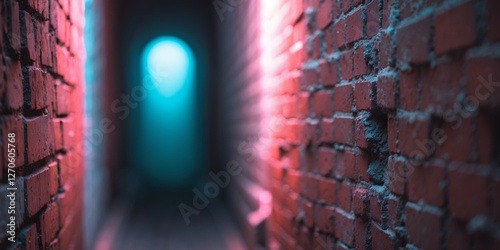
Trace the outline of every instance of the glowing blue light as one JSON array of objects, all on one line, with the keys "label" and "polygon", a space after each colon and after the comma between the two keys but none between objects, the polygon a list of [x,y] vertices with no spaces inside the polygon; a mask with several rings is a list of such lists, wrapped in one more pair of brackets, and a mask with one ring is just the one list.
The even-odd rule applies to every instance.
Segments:
[{"label": "glowing blue light", "polygon": [[193,55],[188,45],[178,38],[172,37],[160,37],[151,42],[146,48],[144,54],[146,57],[143,61],[145,64],[146,70],[152,82],[159,92],[165,96],[171,96],[177,93],[185,84],[189,80],[186,76],[190,75],[189,71],[193,69],[192,65],[194,60]]},{"label": "glowing blue light", "polygon": [[161,37],[151,41],[142,54],[142,83],[147,93],[141,104],[140,123],[137,133],[139,140],[137,146],[136,164],[141,167],[142,173],[149,177],[149,183],[169,187],[177,187],[188,185],[203,169],[199,166],[205,166],[204,152],[201,148],[200,143],[202,132],[198,119],[199,115],[196,106],[197,101],[196,96],[197,81],[195,57],[187,44],[175,37]]}]

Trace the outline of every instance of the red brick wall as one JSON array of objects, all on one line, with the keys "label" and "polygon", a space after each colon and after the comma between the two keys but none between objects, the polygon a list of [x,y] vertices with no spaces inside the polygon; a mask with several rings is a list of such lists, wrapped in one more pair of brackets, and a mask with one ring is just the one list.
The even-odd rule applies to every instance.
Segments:
[{"label": "red brick wall", "polygon": [[260,108],[261,95],[259,82],[261,77],[260,62],[259,63],[260,47],[258,41],[260,29],[259,16],[259,1],[244,1],[233,1],[228,5],[224,5],[224,2],[213,1],[221,5],[214,5],[217,19],[221,23],[218,30],[219,40],[217,44],[221,63],[218,67],[220,71],[218,75],[220,84],[216,89],[218,94],[216,106],[219,110],[220,125],[216,138],[219,138],[221,157],[217,165],[217,171],[225,170],[227,164],[237,164],[242,167],[243,171],[231,180],[231,185],[228,189],[230,200],[240,224],[247,244],[251,246],[256,246],[262,238],[256,225],[252,225],[248,219],[251,213],[259,210],[259,196],[263,193],[265,181],[267,177],[267,171],[258,152],[259,143],[259,135],[262,131],[260,124],[261,115]]},{"label": "red brick wall", "polygon": [[0,69],[1,75],[0,82],[1,160],[0,187],[1,199],[0,224],[6,225],[8,219],[6,198],[8,184],[7,167],[7,141],[9,133],[15,133],[17,154],[15,171],[17,192],[16,213],[17,228],[16,243],[12,244],[7,239],[5,226],[0,229],[0,249],[6,249],[9,245],[14,249],[83,249],[82,215],[83,147],[82,141],[83,129],[83,62],[84,58],[83,35],[83,1],[77,0],[27,1],[7,0],[1,2],[0,29]]},{"label": "red brick wall", "polygon": [[[264,132],[260,130],[265,167],[272,179],[268,184],[273,196],[273,212],[269,225],[270,244],[274,248],[328,249],[334,245],[340,248],[387,249],[398,247],[430,249],[450,248],[487,249],[499,244],[500,202],[500,135],[497,129],[500,125],[500,38],[498,11],[500,7],[496,0],[467,1],[351,0],[281,0],[277,1],[260,1],[260,8],[248,8],[244,1],[231,12],[227,12],[225,22],[237,22],[250,25],[260,23],[260,32],[246,26],[221,32],[224,41],[239,39],[222,48],[240,55],[240,62],[224,67],[226,74],[231,76],[250,70],[255,63],[262,62],[263,79],[251,73],[244,75],[227,88],[227,98],[221,101],[229,106],[236,101],[233,89],[239,90],[239,110],[249,110],[257,106],[246,97],[252,96],[250,89],[259,83],[262,87],[262,114]],[[232,122],[249,121],[251,112],[243,112],[240,118],[232,116]],[[260,49],[254,50],[254,43],[260,43]],[[257,173],[252,165],[248,172]],[[223,22],[222,27],[232,26]]]}]

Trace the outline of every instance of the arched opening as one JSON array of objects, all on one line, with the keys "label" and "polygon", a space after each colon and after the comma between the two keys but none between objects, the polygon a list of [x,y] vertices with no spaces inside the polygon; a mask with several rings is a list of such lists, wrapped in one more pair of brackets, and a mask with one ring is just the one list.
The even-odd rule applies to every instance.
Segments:
[{"label": "arched opening", "polygon": [[131,95],[140,104],[136,146],[138,152],[134,154],[133,163],[137,165],[151,184],[165,188],[178,188],[191,185],[195,177],[203,168],[204,161],[200,143],[197,139],[201,137],[200,123],[197,119],[196,97],[195,93],[197,85],[195,58],[189,46],[181,40],[175,37],[159,37],[150,42],[143,51],[141,62],[142,85],[138,85],[133,88]]}]

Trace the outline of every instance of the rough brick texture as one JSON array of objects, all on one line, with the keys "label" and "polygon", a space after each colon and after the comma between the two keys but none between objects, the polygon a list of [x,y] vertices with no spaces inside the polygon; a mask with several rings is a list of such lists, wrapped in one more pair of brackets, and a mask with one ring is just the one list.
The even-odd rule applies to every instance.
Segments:
[{"label": "rough brick texture", "polygon": [[[83,35],[84,11],[83,0],[6,0],[0,2],[0,130],[1,170],[0,179],[1,201],[5,199],[4,189],[8,187],[6,174],[7,170],[6,147],[8,133],[15,133],[17,150],[16,163],[17,210],[16,214],[17,228],[16,243],[12,244],[7,240],[4,228],[0,231],[0,249],[83,249],[82,207],[83,203],[83,144],[77,143],[82,141],[83,111],[83,64],[84,58]],[[3,226],[7,220],[6,209],[0,212],[0,221]],[[6,208],[2,202],[1,209]]]},{"label": "rough brick texture", "polygon": [[[230,60],[223,67],[225,75],[239,78],[224,79],[226,96],[221,99],[226,111],[238,109],[239,113],[227,116],[227,121],[249,122],[260,112],[261,159],[271,178],[265,184],[273,195],[273,212],[268,222],[269,246],[273,249],[492,249],[500,243],[499,232],[500,135],[498,131],[500,111],[500,52],[498,20],[498,0],[441,0],[437,1],[389,0],[278,0],[274,1],[243,1],[222,25],[223,51],[238,54],[237,64]],[[261,88],[261,107],[249,97],[255,96],[254,88]],[[260,170],[255,163],[247,172],[252,176],[258,176]],[[249,133],[250,122],[239,134]],[[255,71],[255,63],[262,65],[261,72]],[[253,26],[260,21],[259,33]],[[246,28],[235,29],[236,22]],[[259,41],[260,49],[254,48]]]}]

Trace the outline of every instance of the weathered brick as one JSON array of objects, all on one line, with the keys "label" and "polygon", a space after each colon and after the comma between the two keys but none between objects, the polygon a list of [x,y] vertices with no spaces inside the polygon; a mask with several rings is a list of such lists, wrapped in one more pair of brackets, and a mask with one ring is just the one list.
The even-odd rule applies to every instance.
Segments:
[{"label": "weathered brick", "polygon": [[367,63],[365,59],[365,50],[364,52],[365,47],[364,46],[360,46],[354,50],[353,57],[353,75],[354,77],[358,77],[364,75],[368,73],[368,67]]},{"label": "weathered brick", "polygon": [[354,216],[345,212],[340,209],[336,208],[334,212],[335,230],[335,236],[341,241],[348,246],[352,247],[354,243]]},{"label": "weathered brick", "polygon": [[465,48],[473,45],[477,42],[476,25],[476,18],[474,1],[470,1],[460,5],[444,11],[436,16],[435,27],[435,43],[436,53],[439,55],[453,50]]},{"label": "weathered brick", "polygon": [[314,101],[314,110],[315,114],[319,116],[328,117],[332,116],[333,112],[333,108],[332,95],[330,91],[324,90],[320,90],[322,91],[315,92],[313,97]]},{"label": "weathered brick", "polygon": [[374,107],[375,99],[375,84],[372,82],[361,82],[354,85],[354,95],[355,105],[357,110],[369,110],[373,108]]},{"label": "weathered brick", "polygon": [[[1,126],[0,127],[2,142],[0,145],[2,151],[2,155],[4,162],[1,163],[3,167],[5,161],[5,169],[2,168],[2,174],[5,174],[8,160],[7,155],[8,150],[15,148],[15,166],[19,167],[23,165],[25,161],[24,153],[25,151],[24,129],[23,118],[20,116],[8,116],[4,117],[1,117],[0,122]],[[13,138],[16,140],[10,144],[14,146],[9,148],[8,144],[9,144],[8,138]],[[14,133],[15,137],[9,137],[9,133],[10,134]]]},{"label": "weathered brick", "polygon": [[332,86],[339,82],[338,81],[337,64],[334,62],[331,63],[326,61],[323,61],[319,66],[319,72],[321,81],[324,86]]},{"label": "weathered brick", "polygon": [[335,205],[337,201],[336,188],[336,181],[332,179],[322,178],[321,178],[319,183],[320,189],[320,199],[330,205]]},{"label": "weathered brick", "polygon": [[333,140],[338,143],[343,144],[350,145],[354,145],[354,121],[353,117],[347,116],[343,116],[339,115],[334,117],[333,124],[334,129],[333,130]]},{"label": "weathered brick", "polygon": [[488,38],[492,41],[500,41],[500,32],[497,28],[497,24],[500,23],[500,16],[496,14],[496,10],[500,9],[500,2],[495,0],[487,0],[486,4],[487,16],[488,34]]},{"label": "weathered brick", "polygon": [[59,208],[57,203],[53,202],[47,206],[47,208],[41,216],[40,218],[41,230],[42,246],[48,247],[55,237],[57,232],[60,228]]},{"label": "weathered brick", "polygon": [[[451,215],[455,218],[463,220],[470,220],[476,215],[485,213],[487,206],[487,187],[486,176],[484,176],[464,171],[462,166],[453,165],[455,166],[449,171],[449,198]],[[467,186],[463,184],[467,182]]]},{"label": "weathered brick", "polygon": [[348,15],[345,19],[345,39],[346,44],[349,44],[354,42],[362,38],[363,36],[363,26],[362,13],[363,9],[362,8],[358,8],[357,10]]},{"label": "weathered brick", "polygon": [[377,99],[376,97],[377,106],[387,109],[393,109],[395,108],[396,90],[395,92],[396,84],[394,77],[392,76],[391,76],[382,75],[378,77],[377,86]]},{"label": "weathered brick", "polygon": [[8,83],[5,87],[5,94],[6,104],[7,108],[14,110],[20,109],[23,105],[23,94],[22,77],[21,66],[20,61],[14,61],[7,57],[3,57],[5,58],[5,68],[6,82]]},{"label": "weathered brick", "polygon": [[429,48],[430,30],[431,24],[430,17],[427,17],[420,20],[412,22],[400,27],[397,32],[397,47],[398,59],[403,63],[423,63],[428,61],[429,53]]},{"label": "weathered brick", "polygon": [[333,98],[335,111],[348,112],[350,112],[352,107],[353,97],[352,91],[353,86],[349,84],[347,85],[337,85],[334,89],[334,94]]},{"label": "weathered brick", "polygon": [[441,212],[437,211],[429,211],[409,203],[405,208],[406,218],[408,237],[410,242],[414,244],[418,247],[424,249],[441,249],[440,235],[435,232],[440,232],[441,220]]},{"label": "weathered brick", "polygon": [[48,116],[40,116],[42,117],[31,118],[26,120],[28,149],[27,150],[28,159],[28,163],[33,163],[49,155],[54,152],[54,143],[53,124],[50,120]]},{"label": "weathered brick", "polygon": [[26,203],[27,208],[28,216],[31,217],[37,213],[43,206],[49,202],[50,198],[50,176],[48,168],[44,167],[39,171],[25,178],[25,182],[27,205]]},{"label": "weathered brick", "polygon": [[323,29],[329,25],[332,21],[333,17],[332,1],[326,1],[321,4],[321,5],[317,13],[316,14],[316,20],[318,29]]}]

